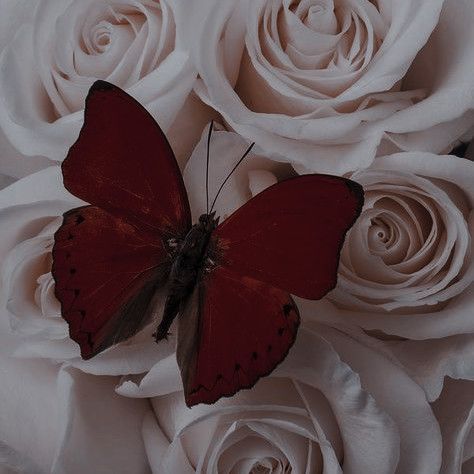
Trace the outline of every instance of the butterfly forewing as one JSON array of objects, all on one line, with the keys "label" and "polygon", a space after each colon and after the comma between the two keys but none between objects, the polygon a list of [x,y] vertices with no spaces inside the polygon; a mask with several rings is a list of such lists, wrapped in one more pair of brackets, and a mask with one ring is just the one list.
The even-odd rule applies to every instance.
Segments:
[{"label": "butterfly forewing", "polygon": [[363,202],[363,191],[360,185],[350,180],[334,176],[313,174],[301,176],[278,183],[268,188],[249,201],[235,212],[216,229],[212,239],[219,263],[231,267],[235,273],[257,279],[301,297],[311,299],[319,299],[334,287],[336,283],[339,255],[346,233],[360,213]]},{"label": "butterfly forewing", "polygon": [[117,87],[104,81],[96,81],[90,90],[86,100],[84,124],[77,141],[70,149],[68,154],[62,165],[64,185],[71,193],[89,203],[108,210],[118,210],[123,214],[132,215],[146,225],[184,235],[191,225],[190,210],[186,192],[180,171],[168,141],[158,125],[145,108],[129,95]]}]

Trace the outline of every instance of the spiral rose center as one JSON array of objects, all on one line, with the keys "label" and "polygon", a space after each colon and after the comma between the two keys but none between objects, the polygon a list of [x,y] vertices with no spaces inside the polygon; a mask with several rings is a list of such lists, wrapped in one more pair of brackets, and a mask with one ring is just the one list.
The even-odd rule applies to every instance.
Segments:
[{"label": "spiral rose center", "polygon": [[83,36],[85,52],[89,54],[101,54],[105,53],[115,45],[122,49],[126,48],[140,31],[143,25],[146,20],[143,15],[135,12],[117,13],[112,9],[111,13],[113,16],[102,19],[90,28],[86,23]]},{"label": "spiral rose center", "polygon": [[280,461],[273,458],[265,458],[255,463],[251,471],[251,474],[270,474],[274,472],[288,472],[289,467],[288,465],[284,466]]},{"label": "spiral rose center", "polygon": [[[431,304],[431,308],[455,292],[456,283],[469,248],[469,234],[464,217],[455,203],[464,201],[461,192],[440,182],[434,183],[421,177],[415,177],[391,172],[390,181],[365,183],[366,205],[358,221],[350,232],[341,256],[340,267],[340,286],[330,298],[344,306],[350,293],[351,307],[359,301],[361,306],[381,309],[404,308]],[[382,176],[376,173],[367,172],[365,179],[381,180]],[[451,200],[451,193],[455,198],[455,202]],[[463,208],[469,208],[463,203]]]},{"label": "spiral rose center", "polygon": [[371,220],[371,226],[369,230],[369,247],[373,252],[377,252],[381,244],[385,249],[390,247],[394,242],[396,237],[395,236],[396,233],[392,222],[386,222],[379,217]]},{"label": "spiral rose center", "polygon": [[[359,98],[355,101],[332,101],[354,84],[363,75],[383,41],[390,25],[390,19],[384,18],[377,6],[367,0],[356,2],[348,0],[303,0],[299,1],[281,0],[281,8],[275,7],[275,2],[267,2],[252,21],[257,23],[248,26],[252,39],[247,41],[236,89],[240,97],[249,109],[260,112],[281,113],[292,116],[324,113],[321,101],[341,112],[357,109],[365,98]],[[296,97],[289,105],[286,100],[288,95]],[[301,94],[304,100],[297,100]],[[270,82],[274,87],[268,88]]]},{"label": "spiral rose center", "polygon": [[91,34],[91,43],[92,49],[96,52],[101,53],[105,51],[109,46],[111,41],[111,37],[113,33],[113,26],[108,22],[101,22],[92,29]]}]

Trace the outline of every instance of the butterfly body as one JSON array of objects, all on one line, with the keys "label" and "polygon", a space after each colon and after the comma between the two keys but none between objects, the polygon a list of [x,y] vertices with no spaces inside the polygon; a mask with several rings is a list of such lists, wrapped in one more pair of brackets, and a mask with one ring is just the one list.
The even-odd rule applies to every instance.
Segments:
[{"label": "butterfly body", "polygon": [[179,167],[165,135],[149,113],[134,99],[121,89],[103,81],[95,81],[86,99],[84,123],[78,138],[62,164],[63,183],[68,191],[89,204],[66,212],[61,225],[54,237],[52,274],[55,281],[55,294],[61,305],[61,315],[68,323],[70,337],[79,344],[82,358],[89,359],[116,344],[131,338],[149,323],[162,289],[168,288],[163,315],[154,337],[158,341],[166,337],[173,320],[177,320],[176,357],[182,377],[185,401],[190,406],[200,403],[212,403],[243,388],[250,388],[262,377],[269,374],[285,357],[295,341],[300,320],[298,308],[291,295],[314,300],[320,299],[336,285],[339,256],[346,233],[361,212],[364,192],[359,184],[341,177],[317,174],[300,176],[277,183],[259,193],[219,224],[214,212],[204,214],[192,225],[190,205]]},{"label": "butterfly body", "polygon": [[171,268],[169,279],[169,288],[161,322],[155,334],[155,338],[157,342],[167,337],[169,328],[175,318],[187,303],[189,298],[200,279],[200,275],[202,271],[206,271],[209,267],[203,265],[210,265],[208,250],[209,241],[212,233],[218,225],[219,218],[215,218],[215,212],[210,214],[204,214],[199,217],[198,223],[193,225],[182,241],[177,241],[173,239],[169,244],[171,252],[170,258],[173,262]]}]

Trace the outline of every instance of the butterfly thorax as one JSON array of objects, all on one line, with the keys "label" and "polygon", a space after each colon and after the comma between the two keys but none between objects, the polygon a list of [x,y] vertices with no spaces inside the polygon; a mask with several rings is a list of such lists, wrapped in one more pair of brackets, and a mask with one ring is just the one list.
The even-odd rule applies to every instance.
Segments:
[{"label": "butterfly thorax", "polygon": [[199,222],[193,225],[182,241],[177,243],[177,247],[174,254],[169,280],[169,289],[161,322],[155,335],[157,341],[166,337],[171,323],[183,307],[191,294],[197,281],[205,259],[207,254],[207,250],[211,235],[213,231],[217,226],[219,218],[215,218],[215,212],[208,214],[204,214],[199,217]]}]

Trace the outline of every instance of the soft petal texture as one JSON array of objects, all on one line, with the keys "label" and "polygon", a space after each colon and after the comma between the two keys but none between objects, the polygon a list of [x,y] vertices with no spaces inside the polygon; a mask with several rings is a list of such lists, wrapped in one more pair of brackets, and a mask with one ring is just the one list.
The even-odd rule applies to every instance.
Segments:
[{"label": "soft petal texture", "polygon": [[4,443],[0,441],[0,472],[3,474],[37,474],[41,472],[40,468],[33,463],[30,459],[20,453],[19,453]]},{"label": "soft petal texture", "polygon": [[61,419],[60,431],[61,439],[51,472],[55,474],[70,473],[82,473],[94,470],[98,472],[131,473],[148,473],[149,469],[139,434],[144,414],[148,408],[148,403],[144,400],[131,400],[115,395],[113,389],[116,379],[109,377],[94,377],[72,369],[66,369],[60,372],[58,379],[58,390],[61,395],[60,415]]},{"label": "soft petal texture", "polygon": [[403,150],[431,151],[437,153],[449,151],[453,142],[474,125],[474,91],[472,70],[474,66],[472,51],[474,36],[471,26],[474,20],[474,4],[468,0],[446,0],[438,25],[427,44],[416,59],[403,81],[405,88],[422,88],[429,91],[426,98],[413,106],[386,119],[381,126],[389,133],[385,136]]},{"label": "soft petal texture", "polygon": [[291,466],[295,472],[328,473],[396,472],[401,474],[420,473],[437,473],[440,465],[441,440],[438,426],[423,391],[403,370],[397,363],[367,344],[368,337],[357,339],[337,330],[314,323],[310,328],[301,330],[296,344],[287,358],[271,376],[261,380],[251,391],[245,390],[230,399],[223,399],[211,406],[199,405],[190,410],[184,404],[176,361],[172,357],[168,362],[162,361],[142,379],[125,378],[117,390],[121,394],[134,397],[152,397],[153,412],[145,418],[142,430],[149,460],[154,473],[192,472],[249,472],[253,468],[273,467],[275,473]]},{"label": "soft petal texture", "polygon": [[28,474],[53,473],[57,474],[90,472],[149,473],[140,433],[143,416],[148,406],[146,400],[132,400],[117,396],[113,390],[116,379],[109,377],[94,377],[70,368],[60,369],[42,361],[26,361],[0,356],[0,371],[2,382],[0,386],[0,463],[4,458],[11,471]]},{"label": "soft petal texture", "polygon": [[433,405],[434,412],[439,422],[443,439],[443,461],[440,474],[469,474],[473,472],[474,462],[474,382],[470,381],[456,381],[448,379],[440,398]]},{"label": "soft petal texture", "polygon": [[[63,189],[60,168],[55,166],[23,178],[0,192],[0,250],[2,293],[0,308],[0,317],[6,329],[14,333],[17,339],[13,349],[11,342],[0,348],[0,352],[7,353],[13,352],[15,356],[25,358],[46,358],[58,361],[66,361],[84,371],[96,374],[119,375],[126,373],[138,373],[148,370],[157,360],[168,355],[173,349],[173,341],[157,345],[150,336],[154,329],[153,322],[132,339],[109,350],[88,361],[83,361],[80,357],[78,345],[70,339],[67,324],[61,317],[59,304],[54,295],[54,282],[51,275],[51,251],[54,233],[60,224],[62,212],[85,204]],[[156,313],[162,312],[158,303]]]},{"label": "soft petal texture", "polygon": [[60,434],[60,420],[58,408],[60,397],[56,389],[57,370],[52,366],[41,361],[21,361],[1,355],[0,360],[0,372],[1,376],[0,393],[0,440],[11,450],[28,459],[38,467],[41,473],[50,472],[50,467],[54,459]]},{"label": "soft petal texture", "polygon": [[[171,0],[159,3],[149,0],[110,0],[106,2],[69,0],[40,0],[32,21],[25,21],[2,53],[0,59],[0,97],[4,104],[0,110],[0,124],[8,138],[20,152],[29,155],[43,155],[55,160],[62,160],[77,136],[82,123],[84,99],[90,86],[96,78],[105,79],[125,89],[149,110],[165,131],[170,129],[183,106],[187,104],[189,116],[195,118],[188,125],[188,142],[199,134],[207,111],[188,96],[197,76],[182,38],[186,12],[182,3]],[[184,148],[181,142],[181,151],[186,157],[190,145]]]},{"label": "soft petal texture", "polygon": [[[458,28],[459,21],[470,23],[470,15],[474,14],[474,6],[463,1],[459,7],[451,8],[449,2],[442,11],[443,1],[403,2],[382,2],[316,1],[300,2],[278,1],[239,2],[202,0],[197,3],[193,22],[202,23],[199,35],[188,35],[201,79],[197,81],[196,90],[202,99],[220,112],[230,126],[247,139],[255,142],[273,159],[292,162],[300,170],[327,172],[339,174],[370,165],[383,138],[385,149],[410,148],[409,144],[396,146],[398,135],[412,130],[404,117],[417,124],[415,130],[423,149],[435,151],[445,150],[472,126],[474,117],[468,111],[473,104],[472,92],[474,79],[468,71],[472,63],[469,42]],[[440,68],[436,84],[431,83],[432,75],[423,74],[426,51],[438,56],[447,68]],[[445,30],[456,30],[456,62],[452,60],[452,47]],[[437,30],[447,46],[439,51],[437,38],[428,40],[432,32]],[[438,126],[426,141],[422,135],[434,125]],[[442,95],[446,112],[437,113]],[[421,107],[425,111],[424,121],[419,120],[417,110]],[[411,66],[409,80],[403,78]],[[418,58],[418,54],[424,45],[423,54]]]},{"label": "soft petal texture", "polygon": [[22,22],[33,19],[32,18],[35,6],[38,2],[38,0],[0,0],[0,7],[2,14],[0,18],[0,51],[4,48],[15,34],[16,30]]},{"label": "soft petal texture", "polygon": [[452,379],[461,379],[474,380],[474,337],[471,333],[435,339],[431,339],[420,341],[391,341],[386,343],[387,349],[400,361],[410,374],[424,389],[430,401],[437,400],[441,393],[446,375]]}]

